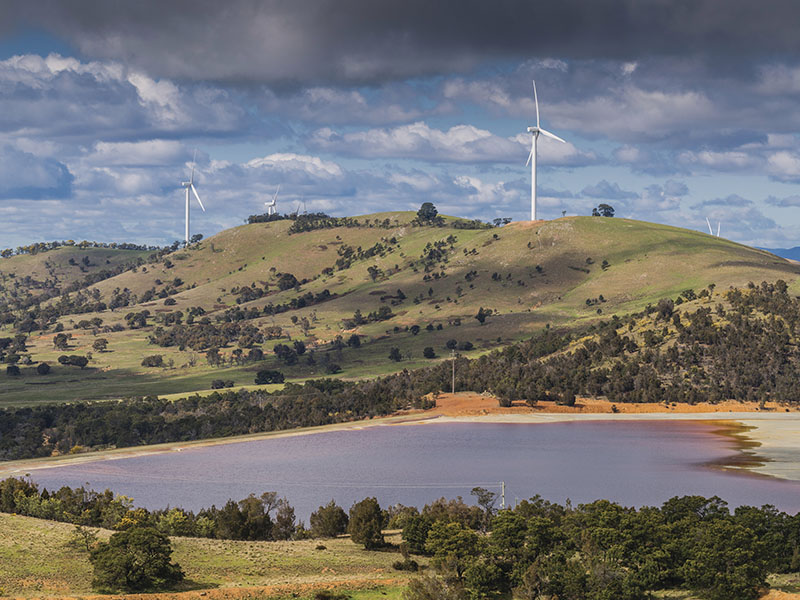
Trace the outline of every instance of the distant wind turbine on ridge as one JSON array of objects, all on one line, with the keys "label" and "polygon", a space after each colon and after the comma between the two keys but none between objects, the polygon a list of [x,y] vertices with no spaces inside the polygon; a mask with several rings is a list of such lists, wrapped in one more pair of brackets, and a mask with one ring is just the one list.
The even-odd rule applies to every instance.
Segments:
[{"label": "distant wind turbine on ridge", "polygon": [[538,138],[540,134],[566,144],[566,141],[552,133],[540,127],[540,119],[539,115],[538,98],[534,79],[533,87],[536,110],[536,127],[527,127],[527,131],[531,134],[531,150],[526,165],[531,164],[531,221],[537,220],[536,209],[536,178],[537,160]]},{"label": "distant wind turbine on ridge", "polygon": [[185,189],[185,242],[187,246],[190,241],[190,191],[194,196],[202,209],[205,213],[205,209],[194,185],[193,184],[193,176],[195,168],[196,155],[196,151],[195,149],[192,165],[190,180],[187,182],[182,182],[182,185]]},{"label": "distant wind turbine on ridge", "polygon": [[[707,216],[706,219],[710,235],[714,236],[714,233],[710,221]],[[720,237],[721,222],[718,222],[716,237]]]},{"label": "distant wind turbine on ridge", "polygon": [[267,207],[267,214],[270,215],[275,214],[277,211],[276,206],[276,202],[280,188],[280,184],[279,184],[274,195],[273,196],[271,202],[264,202]]}]

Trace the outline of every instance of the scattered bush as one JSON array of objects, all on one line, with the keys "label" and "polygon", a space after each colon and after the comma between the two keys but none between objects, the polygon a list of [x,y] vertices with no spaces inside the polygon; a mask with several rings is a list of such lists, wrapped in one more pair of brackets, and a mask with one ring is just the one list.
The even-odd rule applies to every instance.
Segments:
[{"label": "scattered bush", "polygon": [[374,549],[384,545],[384,540],[382,532],[383,516],[379,505],[375,497],[365,499],[360,502],[354,504],[350,510],[348,530],[354,543],[363,544],[366,549]]},{"label": "scattered bush", "polygon": [[164,365],[163,356],[161,355],[150,355],[152,356],[147,356],[141,361],[141,365],[145,367],[161,367]]},{"label": "scattered bush", "polygon": [[415,572],[419,571],[419,566],[417,562],[411,558],[407,558],[401,561],[396,561],[393,563],[393,567],[395,570]]},{"label": "scattered bush", "polygon": [[311,514],[309,521],[311,533],[315,537],[334,537],[346,532],[349,520],[347,513],[332,500],[328,504],[321,506]]},{"label": "scattered bush", "polygon": [[259,370],[255,379],[255,384],[259,385],[274,384],[279,384],[284,382],[284,375],[280,371],[274,370]]}]

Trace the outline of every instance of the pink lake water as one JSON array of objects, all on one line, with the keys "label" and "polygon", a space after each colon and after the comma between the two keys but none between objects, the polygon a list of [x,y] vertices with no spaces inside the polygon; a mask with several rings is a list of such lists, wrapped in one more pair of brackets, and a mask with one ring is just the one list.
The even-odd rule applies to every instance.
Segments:
[{"label": "pink lake water", "polygon": [[366,496],[376,496],[382,506],[400,503],[419,507],[438,498],[462,496],[471,502],[470,490],[479,485],[499,492],[499,482],[505,481],[507,504],[538,494],[551,501],[577,504],[605,498],[630,506],[658,505],[675,495],[719,496],[732,506],[770,504],[793,514],[800,511],[800,483],[709,467],[738,454],[733,439],[716,434],[718,426],[703,422],[645,421],[596,421],[536,424],[456,423],[373,427],[194,448],[173,452],[31,471],[31,479],[48,488],[84,485],[133,497],[136,505],[152,509],[178,506],[193,510],[274,490],[294,506],[298,517],[306,521],[313,510],[332,499],[346,509]]}]

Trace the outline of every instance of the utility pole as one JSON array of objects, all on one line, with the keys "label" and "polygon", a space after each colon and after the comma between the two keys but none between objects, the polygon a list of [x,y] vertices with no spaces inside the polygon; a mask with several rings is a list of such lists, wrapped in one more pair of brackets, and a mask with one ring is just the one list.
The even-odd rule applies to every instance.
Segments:
[{"label": "utility pole", "polygon": [[452,393],[454,396],[455,392],[455,349],[451,349],[452,369]]},{"label": "utility pole", "polygon": [[505,509],[505,483],[503,480],[501,483],[501,509]]}]

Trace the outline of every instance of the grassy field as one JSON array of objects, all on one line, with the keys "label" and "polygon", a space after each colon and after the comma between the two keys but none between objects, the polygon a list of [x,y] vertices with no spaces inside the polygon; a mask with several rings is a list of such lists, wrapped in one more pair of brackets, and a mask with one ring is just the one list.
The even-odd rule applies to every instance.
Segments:
[{"label": "grassy field", "polygon": [[[411,227],[412,213],[383,213],[358,218],[365,226],[336,228],[289,235],[289,221],[246,225],[227,230],[189,249],[172,253],[167,260],[134,268],[90,287],[106,300],[116,289],[128,289],[140,296],[150,288],[158,291],[179,280],[174,306],[166,306],[161,299],[102,313],[65,316],[59,321],[73,337],[68,352],[52,348],[53,330],[33,333],[27,343],[32,365],[22,365],[22,377],[0,376],[0,406],[25,405],[41,402],[107,399],[155,394],[182,395],[210,390],[213,379],[232,381],[236,387],[253,385],[256,370],[279,369],[291,380],[327,376],[326,361],[340,365],[342,378],[371,377],[420,366],[447,357],[446,341],[471,342],[475,349],[465,354],[473,356],[524,338],[548,325],[574,327],[608,316],[639,310],[663,297],[674,297],[687,288],[699,289],[713,282],[719,290],[761,281],[787,280],[792,289],[800,289],[800,266],[770,254],[706,234],[674,227],[614,218],[571,217],[545,222],[522,222],[487,230],[459,230],[448,227]],[[209,367],[202,352],[158,347],[148,342],[155,326],[107,333],[74,328],[79,320],[99,317],[107,327],[125,323],[124,314],[147,309],[153,315],[200,306],[211,319],[237,304],[232,289],[270,284],[270,295],[241,305],[246,308],[285,303],[303,293],[329,291],[336,299],[272,316],[263,316],[248,322],[262,329],[281,326],[284,336],[261,345],[268,358],[258,363]],[[382,241],[392,249],[324,276],[321,270],[333,266],[343,246],[367,248]],[[290,343],[301,339],[315,356],[315,364],[283,365],[270,351],[276,343]],[[27,273],[38,272],[35,261],[52,261],[57,252],[79,250],[71,248],[0,261],[4,274],[11,266]],[[363,315],[389,305],[394,314],[391,319],[346,329],[344,322],[360,309]],[[447,260],[432,263],[427,272],[421,262],[427,244],[452,237],[443,247]],[[92,354],[85,370],[57,365],[59,354]],[[275,284],[283,271],[308,280],[299,290],[278,291]],[[361,337],[362,347],[333,350],[328,344],[339,335],[346,339],[355,333]],[[143,356],[162,354],[165,368],[142,367]],[[47,361],[55,369],[45,377],[34,374],[37,361]],[[98,336],[109,340],[107,352],[93,352],[91,346]],[[483,325],[474,318],[481,306],[494,312]],[[398,347],[404,360],[390,361],[389,350]],[[423,359],[424,347],[433,347],[437,358]],[[376,267],[382,273],[373,280],[367,267]],[[390,304],[399,289],[407,299]],[[231,355],[235,346],[220,349],[223,355]],[[415,324],[421,328],[417,336],[407,329]],[[388,218],[389,228],[374,226]],[[0,336],[13,333],[6,325]]]},{"label": "grassy field", "polygon": [[[379,587],[390,598],[396,598],[410,574],[392,569],[392,563],[402,558],[399,553],[367,551],[344,537],[334,539],[281,542],[247,542],[173,537],[174,559],[184,569],[186,580],[182,589],[242,588],[270,586],[274,594],[287,596],[329,586],[347,589],[372,588],[358,593],[359,598],[375,597],[375,588]],[[0,595],[18,597],[82,596],[91,593],[92,568],[86,552],[72,547],[69,542],[75,526],[13,515],[0,514]],[[399,543],[398,534],[392,534],[386,540]],[[111,532],[100,530],[100,539],[107,539]],[[315,549],[322,544],[326,549]]]}]

